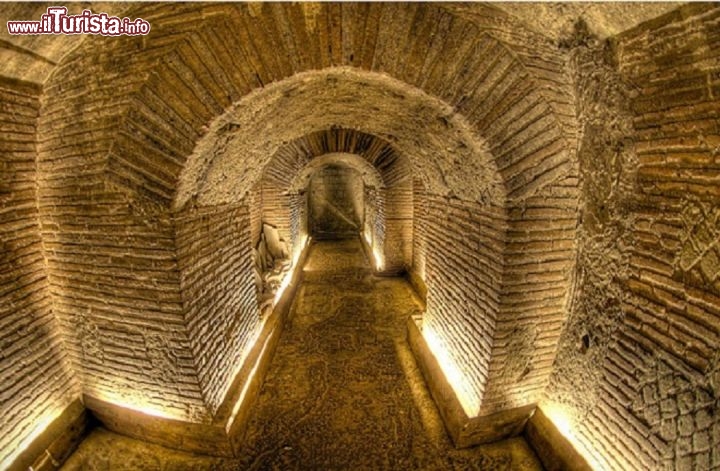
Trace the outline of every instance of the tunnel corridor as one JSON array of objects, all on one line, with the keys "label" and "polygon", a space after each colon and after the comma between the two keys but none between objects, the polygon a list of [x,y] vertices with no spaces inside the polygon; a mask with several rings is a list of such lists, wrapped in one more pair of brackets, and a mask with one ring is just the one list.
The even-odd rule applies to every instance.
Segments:
[{"label": "tunnel corridor", "polygon": [[[402,469],[534,467],[533,454],[550,470],[720,470],[720,3],[551,2],[72,2],[64,9],[37,2],[14,2],[0,8],[0,105],[0,471],[55,471],[80,446],[68,466],[151,468],[317,467]],[[148,28],[138,34],[13,34],[9,25],[47,25],[49,17],[134,19]]]},{"label": "tunnel corridor", "polygon": [[288,319],[250,420],[240,458],[222,460],[190,455],[121,437],[104,430],[95,431],[61,469],[67,471],[90,469],[166,469],[173,466],[236,470],[358,470],[362,469],[433,470],[457,469],[534,471],[544,469],[522,437],[466,449],[455,449],[449,438],[408,345],[405,326],[408,316],[420,315],[422,304],[407,281],[400,277],[377,277],[357,237],[353,239],[319,241],[312,244],[303,272],[304,276],[292,305]]}]

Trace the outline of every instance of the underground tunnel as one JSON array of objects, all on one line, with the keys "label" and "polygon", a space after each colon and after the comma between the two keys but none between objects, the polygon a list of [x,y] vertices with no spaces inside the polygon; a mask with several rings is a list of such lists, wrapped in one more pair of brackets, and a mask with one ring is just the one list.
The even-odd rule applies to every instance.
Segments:
[{"label": "underground tunnel", "polygon": [[54,28],[50,3],[3,3],[0,84],[0,470],[156,469],[329,469],[720,470],[720,6],[716,3],[328,3],[68,3],[64,16],[78,15],[77,25],[102,12],[126,27],[137,19],[142,28],[118,33],[19,30],[18,21]]}]

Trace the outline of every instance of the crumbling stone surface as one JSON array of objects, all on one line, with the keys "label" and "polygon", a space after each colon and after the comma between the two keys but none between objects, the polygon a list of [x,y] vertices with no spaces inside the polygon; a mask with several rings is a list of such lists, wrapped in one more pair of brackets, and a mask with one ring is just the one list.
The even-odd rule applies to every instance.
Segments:
[{"label": "crumbling stone surface", "polygon": [[[431,192],[439,194],[453,193],[464,199],[499,203],[503,198],[503,188],[486,145],[452,109],[438,100],[385,75],[363,73],[349,68],[335,68],[327,71],[299,74],[250,94],[213,122],[207,135],[199,141],[180,177],[175,207],[182,207],[188,199],[195,198],[202,204],[218,204],[242,198],[281,144],[334,126],[353,129],[390,140],[395,148],[408,158]],[[315,114],[306,113],[309,108],[323,111]]]},{"label": "crumbling stone surface", "polygon": [[582,183],[582,208],[578,238],[578,261],[569,308],[571,312],[546,393],[554,400],[572,406],[579,427],[596,410],[602,395],[603,372],[601,368],[624,314],[621,307],[629,274],[629,251],[632,245],[631,230],[632,225],[631,200],[636,178],[637,158],[632,137],[632,115],[628,105],[630,89],[621,79],[609,59],[611,54],[606,45],[589,36],[582,23],[577,26],[576,35],[565,42],[572,46],[571,57],[579,100],[578,111],[581,125],[579,157]]},{"label": "crumbling stone surface", "polygon": [[591,26],[593,35],[602,39],[614,36],[643,22],[652,19],[675,9],[680,5],[676,2],[545,2],[540,3],[532,2],[493,2],[492,6],[499,8],[523,20],[531,29],[556,40],[561,40],[573,32],[575,23],[580,19]]},{"label": "crumbling stone surface", "polygon": [[720,198],[716,180],[719,95],[715,94],[717,69],[717,29],[720,13],[716,5],[691,5],[625,34],[606,45],[585,34],[568,41],[577,73],[578,109],[584,130],[579,156],[584,179],[582,221],[579,233],[579,259],[571,311],[547,393],[552,400],[570,406],[581,441],[600,463],[611,469],[714,469],[720,466],[717,379],[717,349],[719,340],[720,292],[715,281],[720,268],[715,261],[718,230],[715,214]]}]

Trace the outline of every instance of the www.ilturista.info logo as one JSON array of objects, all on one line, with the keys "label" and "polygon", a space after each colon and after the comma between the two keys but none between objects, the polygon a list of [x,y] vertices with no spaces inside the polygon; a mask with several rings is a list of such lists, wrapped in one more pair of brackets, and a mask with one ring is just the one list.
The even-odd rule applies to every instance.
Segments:
[{"label": "www.ilturista.info logo", "polygon": [[105,13],[94,14],[89,10],[84,10],[80,15],[68,15],[66,7],[55,6],[47,8],[47,13],[42,15],[40,21],[7,21],[8,33],[14,35],[66,34],[90,34],[108,36],[117,36],[126,35],[130,36],[147,35],[150,30],[150,23],[140,18],[134,20],[109,16]]}]

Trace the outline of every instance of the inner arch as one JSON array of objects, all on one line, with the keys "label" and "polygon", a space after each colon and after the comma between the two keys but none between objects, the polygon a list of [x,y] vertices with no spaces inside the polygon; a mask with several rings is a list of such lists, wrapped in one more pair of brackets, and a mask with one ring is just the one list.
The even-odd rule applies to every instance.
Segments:
[{"label": "inner arch", "polygon": [[388,141],[410,159],[414,170],[430,191],[436,194],[492,204],[503,205],[505,191],[495,164],[484,140],[473,132],[469,124],[447,104],[415,88],[382,74],[368,72],[346,67],[298,74],[247,95],[210,124],[208,133],[199,141],[181,173],[174,205],[176,209],[181,208],[192,198],[202,205],[239,202],[259,179],[263,168],[281,145],[307,134],[332,127],[344,127],[376,135]]},{"label": "inner arch", "polygon": [[362,178],[366,185],[376,188],[381,188],[385,186],[382,177],[377,170],[369,163],[361,157],[355,154],[340,152],[322,155],[311,160],[292,180],[288,189],[291,193],[303,191],[307,188],[310,179],[315,172],[321,168],[331,165],[339,166],[355,170]]}]

